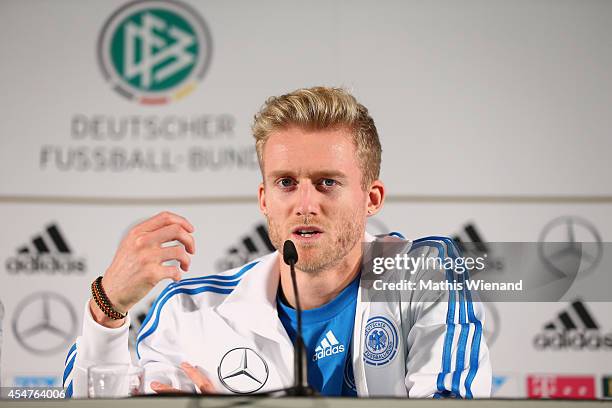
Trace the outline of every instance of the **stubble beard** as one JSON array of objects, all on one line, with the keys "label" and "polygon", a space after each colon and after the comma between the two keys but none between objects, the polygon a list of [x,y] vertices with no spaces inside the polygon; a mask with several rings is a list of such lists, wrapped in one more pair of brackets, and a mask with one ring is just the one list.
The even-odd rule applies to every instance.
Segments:
[{"label": "stubble beard", "polygon": [[[320,242],[308,243],[297,243],[298,255],[298,262],[295,267],[301,271],[311,274],[318,274],[330,268],[337,266],[363,237],[365,226],[364,222],[358,223],[359,216],[356,212],[341,218],[338,224],[331,229],[325,229],[324,232],[325,237]],[[267,215],[267,222],[270,239],[276,249],[280,251],[284,243],[282,231],[282,227],[276,223]],[[304,217],[300,224],[306,225],[313,224],[318,225],[316,219]],[[334,241],[330,242],[328,237],[332,237]]]}]

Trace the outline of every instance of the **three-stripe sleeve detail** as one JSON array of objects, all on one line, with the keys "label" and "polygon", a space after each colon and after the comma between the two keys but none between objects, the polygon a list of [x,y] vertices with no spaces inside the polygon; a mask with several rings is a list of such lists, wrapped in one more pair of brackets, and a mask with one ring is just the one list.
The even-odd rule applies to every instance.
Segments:
[{"label": "three-stripe sleeve detail", "polygon": [[77,348],[76,343],[69,349],[65,361],[65,367],[62,380],[62,386],[65,390],[65,398],[71,398],[73,393],[73,383],[72,376],[77,353]]},{"label": "three-stripe sleeve detail", "polygon": [[167,286],[157,298],[148,313],[137,336],[136,351],[139,359],[140,358],[139,347],[140,343],[152,334],[157,328],[163,307],[170,298],[178,294],[184,294],[193,295],[207,292],[226,295],[230,294],[239,283],[243,275],[255,266],[259,262],[253,262],[246,265],[234,275],[211,275],[203,277],[185,279]]},{"label": "three-stripe sleeve detail", "polygon": [[[469,276],[468,272],[458,273],[445,269],[446,280],[452,283],[455,279],[463,288],[455,293],[454,289],[449,291],[448,305],[446,321],[447,329],[443,348],[441,370],[437,378],[437,385],[438,391],[434,396],[435,398],[448,397],[459,397],[473,398],[471,387],[473,380],[477,373],[481,339],[482,339],[482,325],[476,316],[474,311],[471,294],[466,285]],[[459,255],[451,238],[437,236],[414,240],[413,248],[430,245],[438,249],[438,255],[444,261],[446,256],[456,259]],[[454,370],[451,370],[451,363],[455,333],[457,322],[460,328],[455,353],[456,357]],[[466,367],[466,353],[469,349],[469,369],[464,381],[465,393],[460,391],[461,377]],[[451,374],[450,390],[444,385],[448,374]],[[469,334],[472,327],[475,327],[471,342],[468,346]],[[458,318],[454,317],[458,305]]]}]

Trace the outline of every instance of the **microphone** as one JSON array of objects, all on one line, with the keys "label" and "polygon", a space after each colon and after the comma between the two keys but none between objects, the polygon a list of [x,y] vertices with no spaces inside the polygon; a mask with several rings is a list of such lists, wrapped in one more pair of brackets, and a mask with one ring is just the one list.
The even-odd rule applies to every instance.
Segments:
[{"label": "microphone", "polygon": [[288,390],[288,394],[295,396],[309,396],[316,395],[316,391],[308,385],[307,376],[307,359],[305,347],[303,340],[302,323],[302,309],[299,297],[295,269],[295,265],[298,260],[298,255],[297,250],[294,244],[291,240],[285,240],[283,247],[283,259],[286,264],[290,266],[292,283],[296,306],[297,324],[296,336],[294,344],[294,386]]},{"label": "microphone", "polygon": [[298,259],[298,255],[297,250],[294,244],[291,240],[287,240],[284,242],[283,249],[283,259],[286,264],[290,266],[294,266],[297,263]]}]

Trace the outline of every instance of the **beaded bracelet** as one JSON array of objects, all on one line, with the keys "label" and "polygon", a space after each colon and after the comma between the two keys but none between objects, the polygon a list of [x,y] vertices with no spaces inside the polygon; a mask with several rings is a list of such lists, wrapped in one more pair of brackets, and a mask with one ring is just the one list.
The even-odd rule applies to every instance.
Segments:
[{"label": "beaded bracelet", "polygon": [[128,313],[121,313],[115,310],[112,305],[105,292],[102,286],[102,276],[97,277],[92,283],[91,288],[92,296],[95,302],[102,312],[108,317],[114,320],[120,320],[125,318]]}]

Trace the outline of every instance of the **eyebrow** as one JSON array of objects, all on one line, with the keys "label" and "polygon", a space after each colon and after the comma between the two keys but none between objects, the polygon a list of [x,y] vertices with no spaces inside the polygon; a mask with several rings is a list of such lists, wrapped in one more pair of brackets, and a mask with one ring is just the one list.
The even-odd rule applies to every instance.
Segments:
[{"label": "eyebrow", "polygon": [[[338,170],[317,170],[306,175],[310,178],[318,179],[323,178],[329,178],[344,179],[347,177],[345,173]],[[276,179],[277,178],[290,176],[289,177],[297,178],[297,172],[289,170],[276,170],[268,173],[268,178]]]}]

